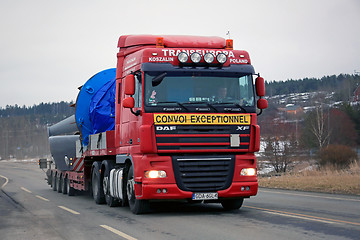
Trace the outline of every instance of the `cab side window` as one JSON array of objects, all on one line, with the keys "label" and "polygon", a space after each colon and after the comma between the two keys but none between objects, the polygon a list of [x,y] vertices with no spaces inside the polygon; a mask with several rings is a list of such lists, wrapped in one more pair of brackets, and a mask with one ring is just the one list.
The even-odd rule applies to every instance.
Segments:
[{"label": "cab side window", "polygon": [[136,108],[140,108],[142,105],[142,75],[139,71],[136,75],[135,73],[135,94],[133,96],[135,103],[134,107]]}]

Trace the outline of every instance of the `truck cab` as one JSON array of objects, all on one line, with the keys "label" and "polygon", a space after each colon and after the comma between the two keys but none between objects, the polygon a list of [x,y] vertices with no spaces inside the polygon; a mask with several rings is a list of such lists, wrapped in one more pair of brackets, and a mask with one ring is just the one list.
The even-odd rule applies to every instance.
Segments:
[{"label": "truck cab", "polygon": [[[259,150],[260,140],[260,130],[257,124],[257,111],[266,107],[267,103],[264,97],[264,83],[262,78],[258,76],[254,85],[254,68],[246,51],[232,49],[232,41],[216,37],[170,36],[139,35],[141,36],[120,36],[116,79],[117,83],[115,132],[116,156],[116,164],[131,166],[133,173],[133,181],[127,182],[129,204],[135,206],[154,199],[178,199],[199,200],[222,203],[225,208],[231,209],[240,207],[244,198],[256,195],[258,187],[256,173],[256,159],[253,153]],[[133,198],[129,196],[134,188]]]}]

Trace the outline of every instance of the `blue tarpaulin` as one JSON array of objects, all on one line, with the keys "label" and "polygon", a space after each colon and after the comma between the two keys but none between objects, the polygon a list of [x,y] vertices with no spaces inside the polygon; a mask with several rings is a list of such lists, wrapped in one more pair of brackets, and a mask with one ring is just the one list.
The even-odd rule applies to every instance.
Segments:
[{"label": "blue tarpaulin", "polygon": [[89,79],[82,87],[77,98],[76,104],[75,117],[78,128],[81,131],[82,145],[87,146],[89,142],[89,135],[114,129],[115,121],[115,83],[116,69],[112,68],[99,72]]},{"label": "blue tarpaulin", "polygon": [[92,124],[93,129],[92,134],[108,131],[106,130],[114,130],[115,126],[115,79],[111,80],[98,90],[91,100],[90,107],[90,120]]}]

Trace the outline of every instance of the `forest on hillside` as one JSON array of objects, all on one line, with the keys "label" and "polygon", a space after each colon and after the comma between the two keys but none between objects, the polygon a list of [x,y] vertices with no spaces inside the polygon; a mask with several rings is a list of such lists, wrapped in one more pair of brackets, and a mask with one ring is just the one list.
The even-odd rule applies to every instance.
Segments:
[{"label": "forest on hillside", "polygon": [[286,81],[272,81],[266,82],[266,95],[271,97],[271,96],[287,94],[295,93],[314,92],[320,91],[329,92],[335,92],[335,101],[350,101],[354,91],[360,84],[360,75],[339,74],[341,75],[337,75],[325,76],[319,79],[315,78],[307,78],[295,80],[291,79]]},{"label": "forest on hillside", "polygon": [[47,136],[47,126],[49,126],[60,121],[74,113],[74,108],[68,107],[73,103],[65,102],[61,102],[57,103],[43,103],[29,107],[16,105],[14,106],[7,106],[4,108],[0,108],[0,160],[13,158],[20,159],[43,157],[49,156],[49,148]]}]

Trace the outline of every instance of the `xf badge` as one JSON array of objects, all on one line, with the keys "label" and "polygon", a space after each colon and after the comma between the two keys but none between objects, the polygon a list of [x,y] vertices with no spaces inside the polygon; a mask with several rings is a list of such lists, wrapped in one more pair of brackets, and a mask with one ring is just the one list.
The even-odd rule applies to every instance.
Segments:
[{"label": "xf badge", "polygon": [[237,131],[242,131],[247,130],[251,127],[247,126],[237,126],[236,132]]}]

